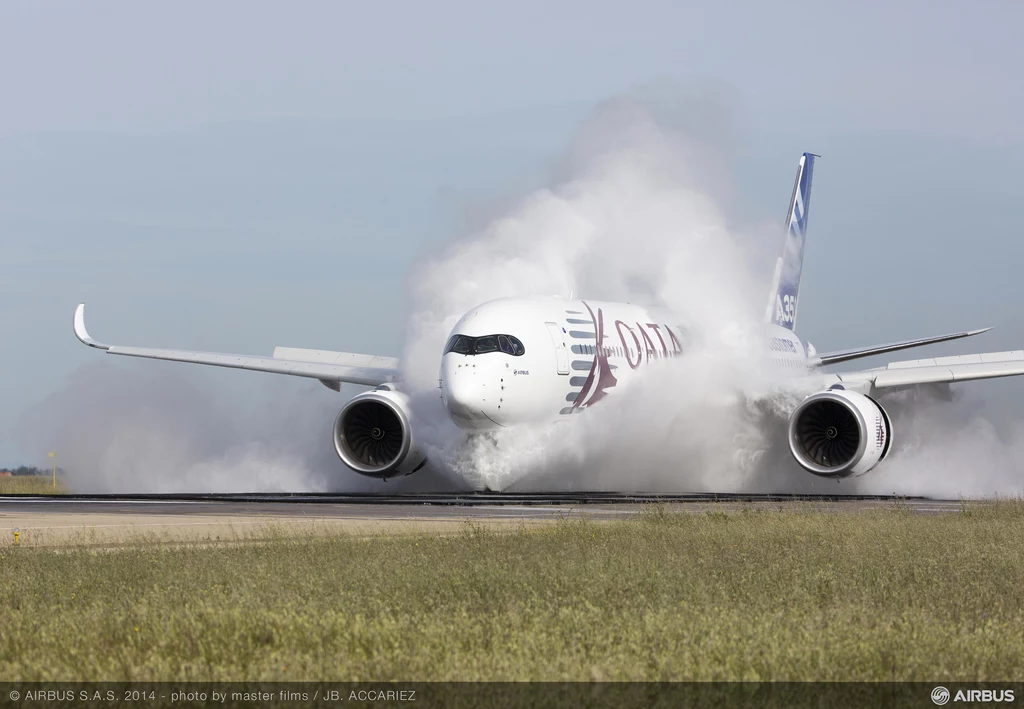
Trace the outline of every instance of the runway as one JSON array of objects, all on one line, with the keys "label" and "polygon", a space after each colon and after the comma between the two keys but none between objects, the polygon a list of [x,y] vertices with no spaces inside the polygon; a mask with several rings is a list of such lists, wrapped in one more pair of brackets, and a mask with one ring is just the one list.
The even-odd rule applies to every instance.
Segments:
[{"label": "runway", "polygon": [[471,525],[505,529],[547,524],[565,519],[584,518],[599,521],[630,518],[660,504],[674,512],[738,511],[744,509],[803,510],[827,513],[853,512],[899,505],[917,514],[939,514],[960,511],[961,501],[862,496],[687,494],[680,495],[591,492],[566,493],[483,493],[380,495],[324,494],[185,494],[0,496],[0,545],[13,545],[13,531],[19,530],[19,544],[33,546],[110,545],[131,539],[156,542],[223,541],[250,539],[270,534],[311,535],[337,531],[359,535],[398,534],[429,531],[455,533]]}]

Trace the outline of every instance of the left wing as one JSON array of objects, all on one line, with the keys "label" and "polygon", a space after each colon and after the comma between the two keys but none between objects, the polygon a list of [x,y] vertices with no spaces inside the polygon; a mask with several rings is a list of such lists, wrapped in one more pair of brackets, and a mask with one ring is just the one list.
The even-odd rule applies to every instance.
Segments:
[{"label": "left wing", "polygon": [[398,359],[361,354],[289,348],[276,348],[273,357],[134,347],[103,344],[93,339],[86,329],[84,317],[85,303],[77,305],[74,317],[74,333],[81,342],[91,347],[103,350],[110,354],[182,362],[281,374],[317,379],[338,392],[342,383],[375,386],[396,380],[398,373]]},{"label": "left wing", "polygon": [[948,383],[1024,375],[1024,350],[951,356],[892,362],[883,367],[857,371],[832,374],[837,380],[854,388],[875,390],[935,383]]}]

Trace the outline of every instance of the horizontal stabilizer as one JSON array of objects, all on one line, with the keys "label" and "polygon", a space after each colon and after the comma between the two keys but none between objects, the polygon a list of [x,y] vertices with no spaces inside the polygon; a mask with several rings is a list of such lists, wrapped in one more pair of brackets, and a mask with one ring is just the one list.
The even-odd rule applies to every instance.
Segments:
[{"label": "horizontal stabilizer", "polygon": [[871,356],[943,342],[974,336],[989,331],[990,327],[970,331],[966,331],[938,336],[892,343],[863,348],[852,349],[822,354],[809,358],[808,365],[812,367],[819,367]]}]

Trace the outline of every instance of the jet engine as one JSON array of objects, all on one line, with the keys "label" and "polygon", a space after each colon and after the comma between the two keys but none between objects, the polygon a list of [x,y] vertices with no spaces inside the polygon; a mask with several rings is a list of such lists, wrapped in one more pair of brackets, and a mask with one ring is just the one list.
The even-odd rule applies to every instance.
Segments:
[{"label": "jet engine", "polygon": [[415,473],[426,464],[426,458],[416,447],[408,414],[408,397],[385,384],[373,390],[353,397],[339,413],[333,428],[334,445],[339,456],[345,464],[360,474],[383,479]]},{"label": "jet engine", "polygon": [[838,478],[861,475],[875,467],[889,453],[892,437],[892,425],[886,412],[877,402],[862,394],[837,388],[811,395],[801,403],[791,417],[789,427],[789,443],[792,454],[802,467],[815,475]]}]

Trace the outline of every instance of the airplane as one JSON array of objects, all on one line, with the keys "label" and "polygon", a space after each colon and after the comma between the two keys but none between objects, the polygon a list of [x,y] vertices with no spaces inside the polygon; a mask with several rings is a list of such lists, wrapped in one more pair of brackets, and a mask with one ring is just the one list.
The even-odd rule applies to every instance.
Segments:
[{"label": "airplane", "polygon": [[[443,404],[455,425],[473,435],[528,423],[569,420],[596,405],[614,406],[614,396],[655,361],[685,357],[690,342],[688,330],[669,313],[633,304],[540,296],[493,299],[472,309],[457,322],[440,355],[439,387]],[[1024,350],[898,361],[870,369],[824,373],[820,368],[861,358],[978,335],[986,328],[821,354],[795,333],[815,154],[802,153],[787,216],[782,256],[778,257],[763,322],[765,353],[784,381],[813,385],[818,390],[801,401],[789,418],[788,444],[795,461],[812,475],[838,479],[865,474],[886,458],[892,448],[893,428],[889,414],[879,402],[880,394],[901,389],[1024,374]],[[192,363],[312,378],[339,392],[343,383],[374,387],[345,402],[333,425],[333,442],[338,456],[348,467],[365,476],[385,479],[417,473],[427,462],[411,412],[409,392],[403,389],[400,363],[396,358],[343,352],[277,347],[271,357],[106,345],[91,338],[85,326],[84,302],[74,312],[74,331],[80,342],[109,354]]]}]

